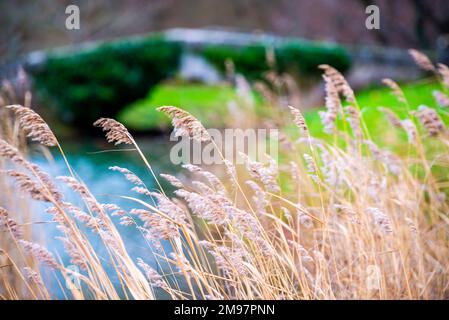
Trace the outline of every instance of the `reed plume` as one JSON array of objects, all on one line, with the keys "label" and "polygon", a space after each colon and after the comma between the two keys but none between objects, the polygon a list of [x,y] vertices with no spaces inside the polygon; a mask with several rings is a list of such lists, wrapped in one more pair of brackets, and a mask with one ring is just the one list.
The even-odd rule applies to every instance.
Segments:
[{"label": "reed plume", "polygon": [[400,87],[396,82],[391,79],[387,78],[383,79],[382,82],[390,88],[392,93],[397,99],[399,102],[406,103],[407,101],[405,97],[404,93]]},{"label": "reed plume", "polygon": [[442,78],[444,86],[447,88],[449,88],[449,68],[447,65],[443,64],[439,63],[441,64],[438,64],[438,71]]},{"label": "reed plume", "polygon": [[161,174],[159,175],[163,178],[173,186],[177,188],[183,188],[184,186],[182,182],[176,177],[172,175],[166,174]]},{"label": "reed plume", "polygon": [[294,120],[295,124],[299,127],[302,133],[305,137],[309,137],[309,131],[307,125],[303,116],[300,110],[291,106],[289,106],[290,111],[294,118]]},{"label": "reed plume", "polygon": [[160,274],[146,263],[144,262],[142,258],[138,258],[137,261],[137,265],[144,271],[147,278],[149,282],[152,286],[164,289],[168,289],[168,286]]},{"label": "reed plume", "polygon": [[26,174],[15,170],[4,170],[0,172],[5,174],[14,179],[19,189],[24,192],[29,194],[34,200],[50,202],[52,200],[39,183],[34,180],[33,178]]},{"label": "reed plume", "polygon": [[413,121],[409,119],[405,119],[401,121],[401,125],[404,130],[406,131],[409,143],[415,144],[417,140],[418,134],[416,127]]},{"label": "reed plume", "polygon": [[95,121],[93,125],[97,127],[101,127],[106,133],[106,138],[109,143],[114,143],[115,145],[124,144],[134,144],[129,133],[125,126],[119,122],[113,119],[107,118],[101,118]]},{"label": "reed plume", "polygon": [[58,143],[56,138],[52,131],[46,122],[35,112],[30,108],[19,105],[10,105],[6,107],[14,112],[19,120],[19,122],[24,131],[28,132],[27,136],[32,140],[40,143],[44,145],[49,147],[56,146]]},{"label": "reed plume", "polygon": [[346,107],[346,109],[348,116],[348,121],[352,130],[354,137],[358,139],[362,139],[363,135],[360,124],[360,115],[357,109],[350,105]]},{"label": "reed plume", "polygon": [[157,108],[157,110],[164,113],[171,118],[173,127],[174,127],[175,136],[180,137],[188,137],[200,141],[209,141],[211,138],[207,131],[199,121],[188,112],[173,106],[165,106]]},{"label": "reed plume", "polygon": [[129,170],[125,168],[123,168],[116,166],[113,166],[109,167],[110,170],[119,172],[123,174],[127,180],[137,186],[144,186],[144,182],[135,174]]},{"label": "reed plume", "polygon": [[384,113],[386,117],[393,126],[397,128],[401,128],[402,126],[401,120],[392,110],[388,108],[380,107],[379,110],[380,110]]},{"label": "reed plume", "polygon": [[323,78],[325,82],[325,103],[326,111],[320,111],[319,115],[324,126],[324,132],[331,134],[334,132],[335,124],[338,114],[342,111],[342,106],[338,91],[330,77],[323,75]]},{"label": "reed plume", "polygon": [[415,114],[424,128],[427,130],[430,136],[434,137],[446,131],[445,126],[437,112],[435,110],[424,105],[420,105],[418,110]]},{"label": "reed plume", "polygon": [[412,57],[416,64],[421,68],[426,71],[435,71],[435,67],[427,55],[419,51],[414,49],[410,49],[408,52]]},{"label": "reed plume", "polygon": [[352,103],[355,102],[355,97],[354,93],[352,89],[345,78],[344,77],[339,71],[329,65],[323,64],[318,67],[324,71],[325,76],[332,82],[335,88],[338,93],[344,96],[347,101]]},{"label": "reed plume", "polygon": [[10,218],[9,214],[8,213],[4,208],[0,207],[0,220],[5,229],[10,232],[13,236],[13,237],[17,239],[21,239],[23,236],[23,231],[21,227],[14,219]]},{"label": "reed plume", "polygon": [[38,260],[42,263],[50,267],[51,268],[56,269],[60,268],[60,266],[54,258],[53,254],[50,252],[44,247],[39,244],[31,242],[24,240],[19,240],[19,242],[25,250],[31,254]]},{"label": "reed plume", "polygon": [[436,90],[434,90],[433,93],[435,100],[439,106],[445,108],[449,107],[449,97],[444,93],[440,91]]},{"label": "reed plume", "polygon": [[240,155],[244,160],[248,171],[252,177],[260,181],[265,187],[269,191],[275,193],[279,192],[280,188],[276,181],[278,173],[278,168],[275,161],[271,159],[268,166],[264,165],[263,163],[251,160],[246,154],[240,153]]}]

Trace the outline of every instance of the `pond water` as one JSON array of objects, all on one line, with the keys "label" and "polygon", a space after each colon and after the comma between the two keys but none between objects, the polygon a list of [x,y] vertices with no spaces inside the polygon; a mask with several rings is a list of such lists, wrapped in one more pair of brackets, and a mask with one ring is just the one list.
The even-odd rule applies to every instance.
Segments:
[{"label": "pond water", "polygon": [[[75,173],[87,186],[100,203],[114,203],[127,210],[134,208],[141,208],[141,206],[133,201],[120,198],[120,196],[131,196],[148,201],[149,199],[132,191],[133,185],[120,173],[109,170],[109,166],[118,166],[127,168],[137,174],[145,183],[149,189],[156,189],[153,178],[135,151],[121,147],[115,147],[111,144],[105,144],[104,140],[86,139],[84,142],[65,141],[63,148]],[[176,174],[180,167],[172,165],[169,158],[170,146],[168,138],[162,137],[153,139],[137,139],[138,143],[157,175],[164,173]],[[139,257],[158,270],[162,266],[156,262],[153,253],[153,248],[149,247],[148,243],[135,227],[126,227],[119,225],[119,217],[112,217],[122,237],[131,257],[135,260]],[[66,265],[70,265],[70,259],[66,253],[61,242],[55,238],[62,235],[53,223],[45,223],[40,231],[39,238],[44,241],[47,247],[59,257]],[[42,167],[54,177],[62,175],[69,175],[66,165],[61,155],[54,152],[50,161],[41,154],[33,154],[31,159]],[[94,249],[105,262],[105,267],[114,282],[118,281],[117,277],[107,262],[107,253],[97,235],[93,234],[90,230],[85,230],[93,244]],[[35,221],[50,221],[50,216],[45,212],[42,204],[37,203],[33,211]],[[82,207],[82,203],[77,195],[72,192],[62,184],[57,183],[64,193],[66,200]],[[54,289],[59,297],[63,298],[63,294],[54,278],[46,280],[54,283]],[[171,190],[170,186],[161,179],[161,183],[165,191]],[[54,274],[50,274],[43,268],[43,273],[50,277],[54,277]],[[167,249],[167,244],[162,245]]]}]

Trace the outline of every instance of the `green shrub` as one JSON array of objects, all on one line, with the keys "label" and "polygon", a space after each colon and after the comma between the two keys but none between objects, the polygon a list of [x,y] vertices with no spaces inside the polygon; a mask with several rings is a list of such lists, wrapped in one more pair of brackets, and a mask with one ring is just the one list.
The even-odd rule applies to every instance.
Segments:
[{"label": "green shrub", "polygon": [[104,116],[115,116],[118,111],[128,104],[145,96],[150,88],[165,78],[171,76],[178,68],[182,46],[173,42],[168,42],[160,38],[152,37],[147,38],[102,44],[96,48],[78,53],[66,54],[50,54],[44,65],[31,71],[35,85],[39,92],[55,106],[58,114],[67,122],[86,126],[99,117]]},{"label": "green shrub", "polygon": [[[276,67],[278,72],[291,72],[298,75],[317,76],[321,74],[317,68],[321,64],[325,63],[333,66],[343,72],[350,68],[350,60],[349,55],[345,49],[340,46],[322,43],[296,40],[290,40],[274,47],[276,59]],[[260,79],[265,71],[269,70],[266,59],[266,53],[268,46],[261,44],[254,44],[243,48],[221,45],[210,45],[205,47],[202,52],[205,57],[220,70],[224,71],[225,67],[225,61],[228,59],[233,61],[236,71],[244,75],[250,79]]]}]

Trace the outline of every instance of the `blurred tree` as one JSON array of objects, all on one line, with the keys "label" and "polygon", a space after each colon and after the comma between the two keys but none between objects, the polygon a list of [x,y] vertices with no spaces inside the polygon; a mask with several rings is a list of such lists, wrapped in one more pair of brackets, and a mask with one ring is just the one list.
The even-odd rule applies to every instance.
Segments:
[{"label": "blurred tree", "polygon": [[[409,44],[409,46],[416,46],[422,48],[435,48],[436,44],[436,39],[440,36],[444,36],[449,34],[449,1],[443,0],[416,0],[398,1],[354,0],[360,3],[362,7],[366,7],[370,5],[378,5],[381,9],[381,29],[373,31],[373,35],[376,37],[377,41],[383,45],[395,45],[398,36],[403,37]],[[413,19],[404,27],[402,19],[406,19],[407,13],[407,9],[412,11],[408,13]]]}]

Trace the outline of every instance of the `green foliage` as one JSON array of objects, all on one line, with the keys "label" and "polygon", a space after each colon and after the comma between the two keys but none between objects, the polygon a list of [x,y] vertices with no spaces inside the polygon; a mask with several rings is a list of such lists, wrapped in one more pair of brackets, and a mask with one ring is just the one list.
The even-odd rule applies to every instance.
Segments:
[{"label": "green foliage", "polygon": [[[66,122],[82,127],[89,128],[91,123],[99,117],[114,117],[126,106],[145,97],[152,88],[161,81],[174,75],[178,68],[183,47],[180,43],[169,41],[159,36],[117,41],[103,44],[78,52],[50,52],[45,63],[37,68],[29,70],[34,79],[34,83],[40,97],[48,105],[52,106],[57,116]],[[276,56],[276,66],[279,72],[287,71],[308,76],[318,73],[317,66],[322,63],[328,63],[343,71],[349,67],[349,56],[343,48],[336,46],[303,41],[291,40],[274,48]],[[259,44],[246,47],[237,48],[217,45],[204,47],[200,53],[220,69],[224,70],[224,61],[229,58],[234,61],[237,71],[250,79],[260,78],[262,73],[270,69],[266,61],[266,46]],[[180,95],[172,91],[171,97]],[[166,103],[173,104],[177,101],[168,101]]]},{"label": "green foliage", "polygon": [[93,49],[79,53],[63,54],[51,54],[44,65],[35,70],[31,70],[36,88],[55,107],[57,112],[65,121],[75,123],[81,126],[89,125],[96,119],[103,116],[114,116],[121,108],[134,101],[145,96],[150,88],[176,71],[180,60],[181,48],[179,44],[166,41],[156,37],[124,41],[103,44]]},{"label": "green foliage", "polygon": [[[339,46],[328,44],[295,40],[290,40],[274,47],[276,62],[276,68],[278,72],[291,72],[299,75],[314,76],[318,76],[320,73],[317,67],[321,64],[329,64],[343,72],[347,70],[350,66],[350,59],[346,50]],[[225,67],[225,61],[228,59],[233,61],[237,72],[241,73],[250,79],[260,79],[265,71],[271,70],[267,63],[266,54],[269,47],[262,44],[256,44],[245,47],[237,48],[237,47],[218,45],[210,45],[205,47],[202,52],[205,57],[220,70],[224,71]]]},{"label": "green foliage", "polygon": [[[169,127],[169,118],[161,112],[155,111],[158,106],[170,105],[180,107],[194,115],[207,127],[219,127],[225,124],[226,117],[229,117],[229,111],[227,105],[230,101],[239,101],[239,97],[234,88],[224,85],[217,85],[211,86],[200,84],[160,84],[151,91],[146,98],[137,101],[128,106],[118,114],[118,120],[126,125],[129,129],[136,130],[144,130],[165,129]],[[260,96],[254,95],[256,106],[260,106]]]}]

